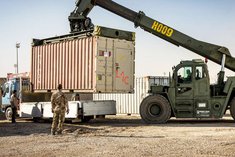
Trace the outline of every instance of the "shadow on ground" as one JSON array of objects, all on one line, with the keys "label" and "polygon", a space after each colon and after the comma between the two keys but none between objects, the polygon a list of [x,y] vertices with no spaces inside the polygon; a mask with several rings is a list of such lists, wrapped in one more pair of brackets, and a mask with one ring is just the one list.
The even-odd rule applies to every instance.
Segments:
[{"label": "shadow on ground", "polygon": [[[121,127],[125,128],[146,127],[150,126],[157,127],[235,127],[235,123],[232,119],[210,120],[204,120],[186,119],[188,120],[182,119],[170,119],[167,123],[163,124],[145,124],[139,117],[125,116],[118,117],[120,116],[112,116],[114,117],[109,117],[105,119],[94,119],[89,122],[85,123],[76,123],[66,122],[64,126],[65,132],[68,133],[78,132],[78,134],[83,134],[90,133],[98,131],[105,131],[105,127],[117,128],[121,128]],[[13,136],[23,136],[43,134],[44,135],[50,135],[51,121],[41,121],[40,123],[36,123],[31,119],[17,119],[17,123],[13,124],[9,121],[6,120],[0,121],[0,137]]]},{"label": "shadow on ground", "polygon": [[147,126],[155,126],[174,127],[231,127],[235,126],[235,124],[234,120],[230,119],[220,119],[214,120],[216,119],[207,120],[187,119],[177,119],[173,118],[168,121],[167,123],[163,124],[147,124],[141,120],[141,118],[137,116],[136,117],[128,116],[124,116],[124,119],[122,115],[122,117],[114,116],[114,117],[103,119],[94,119],[87,123],[76,123],[79,125],[83,125],[100,126],[104,126],[121,127],[125,126],[128,127]]}]

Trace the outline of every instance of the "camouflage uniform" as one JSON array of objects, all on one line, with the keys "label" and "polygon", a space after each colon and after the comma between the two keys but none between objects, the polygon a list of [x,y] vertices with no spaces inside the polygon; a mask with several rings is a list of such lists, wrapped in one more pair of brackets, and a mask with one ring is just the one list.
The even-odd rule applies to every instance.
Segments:
[{"label": "camouflage uniform", "polygon": [[63,125],[65,118],[65,111],[67,111],[67,114],[69,110],[68,106],[68,102],[66,97],[62,91],[60,90],[58,90],[58,91],[52,94],[51,99],[52,108],[53,116],[53,120],[51,128],[51,132],[54,136],[56,131],[60,134],[62,133]]}]

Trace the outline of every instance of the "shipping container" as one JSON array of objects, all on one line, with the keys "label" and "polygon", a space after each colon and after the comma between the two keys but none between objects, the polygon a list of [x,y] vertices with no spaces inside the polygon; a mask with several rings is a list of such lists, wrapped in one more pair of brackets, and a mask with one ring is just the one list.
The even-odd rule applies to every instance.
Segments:
[{"label": "shipping container", "polygon": [[144,77],[141,77],[135,78],[135,92],[131,94],[123,93],[118,93],[110,94],[108,93],[104,94],[100,93],[96,94],[93,94],[93,100],[115,100],[116,102],[116,106],[117,114],[139,114],[139,107],[143,99],[147,96],[148,96],[148,91],[150,90],[150,86],[153,85],[161,85],[168,86],[169,84],[169,78],[164,76],[160,77],[161,76],[148,76]]},{"label": "shipping container", "polygon": [[125,93],[132,93],[134,89],[135,45],[135,33],[126,31],[96,26],[93,32],[88,32],[73,34],[39,40],[34,38],[32,46],[31,81],[33,86],[34,92],[49,92],[55,90],[58,84],[62,84],[63,86],[64,92],[97,93],[108,93],[112,92]]}]

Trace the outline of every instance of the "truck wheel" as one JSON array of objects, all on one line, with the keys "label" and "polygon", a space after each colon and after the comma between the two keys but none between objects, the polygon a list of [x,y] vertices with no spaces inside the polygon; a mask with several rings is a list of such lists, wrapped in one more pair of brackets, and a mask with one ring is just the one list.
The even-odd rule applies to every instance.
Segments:
[{"label": "truck wheel", "polygon": [[230,114],[235,121],[235,96],[230,103]]},{"label": "truck wheel", "polygon": [[7,107],[5,111],[5,116],[7,120],[11,120],[12,116],[12,111],[11,107]]},{"label": "truck wheel", "polygon": [[88,122],[95,117],[93,116],[85,116],[82,118],[82,122]]},{"label": "truck wheel", "polygon": [[156,123],[154,124],[166,123],[170,118],[171,114],[171,110],[170,105],[167,99],[164,97],[160,95],[157,95],[153,96],[149,96],[144,99],[141,103],[140,108],[140,113],[142,120],[146,123]]},{"label": "truck wheel", "polygon": [[45,120],[40,117],[33,117],[33,122],[38,123],[45,122],[43,121]]}]

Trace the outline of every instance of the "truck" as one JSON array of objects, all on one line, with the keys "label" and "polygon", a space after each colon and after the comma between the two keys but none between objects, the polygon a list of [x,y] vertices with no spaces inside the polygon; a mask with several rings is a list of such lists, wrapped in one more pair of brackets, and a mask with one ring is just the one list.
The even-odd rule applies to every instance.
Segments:
[{"label": "truck", "polygon": [[210,79],[207,65],[202,59],[197,59],[182,61],[176,66],[173,69],[173,74],[170,78],[170,82],[169,86],[153,85],[150,90],[150,95],[145,98],[140,105],[140,115],[143,121],[147,123],[166,123],[171,117],[182,118],[211,119],[218,119],[223,117],[227,110],[230,110],[230,113],[233,119],[235,119],[235,77],[228,77],[226,81],[224,79],[225,72],[224,71],[225,67],[235,72],[235,58],[231,56],[228,48],[221,46],[201,41],[193,38],[173,28],[147,16],[142,11],[136,12],[111,0],[78,0],[75,9],[68,18],[70,24],[71,32],[85,31],[86,30],[92,29],[92,22],[88,15],[94,6],[98,6],[122,17],[134,23],[135,27],[139,27],[146,31],[171,43],[177,46],[181,46],[218,64],[221,65],[221,70],[218,74],[217,84],[210,84]]},{"label": "truck", "polygon": [[[11,120],[12,110],[10,104],[11,93],[15,90],[17,91],[17,95],[19,98],[19,104],[17,109],[17,113],[20,118],[31,118],[36,122],[42,119],[49,119],[53,118],[53,114],[51,111],[51,104],[50,99],[53,92],[45,92],[37,93],[32,91],[32,85],[30,79],[30,73],[26,72],[27,73],[11,74],[11,73],[7,75],[7,82],[4,83],[1,88],[2,96],[2,111],[4,111],[6,119]],[[105,115],[116,115],[116,101],[93,101],[89,95],[85,94],[80,94],[80,100],[76,97],[77,93],[64,93],[68,99],[68,103],[70,111],[65,117],[68,120],[75,122],[87,122],[94,118],[101,117],[105,117]]]}]

